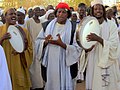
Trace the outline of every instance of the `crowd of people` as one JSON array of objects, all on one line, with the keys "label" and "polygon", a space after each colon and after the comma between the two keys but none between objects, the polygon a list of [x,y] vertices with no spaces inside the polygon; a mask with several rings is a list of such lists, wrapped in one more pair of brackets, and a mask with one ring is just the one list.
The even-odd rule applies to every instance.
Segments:
[{"label": "crowd of people", "polygon": [[[15,8],[9,8],[5,10],[1,10],[0,33],[0,73],[1,71],[0,78],[0,90],[76,90],[76,84],[81,83],[84,79],[86,83],[85,88],[87,90],[120,90],[120,54],[119,56],[120,50],[120,32],[119,19],[117,10],[116,6],[111,7],[109,6],[104,6],[102,0],[92,0],[90,7],[86,6],[86,4],[82,3],[78,4],[78,9],[76,10],[72,7],[70,7],[67,3],[63,2],[58,3],[55,7],[53,5],[49,5],[45,8],[44,6],[37,6],[31,7],[26,10],[22,6],[17,9]],[[100,28],[100,36],[94,33],[90,33],[86,38],[88,42],[95,41],[98,42],[90,48],[86,49],[78,45],[76,38],[76,31],[81,28],[81,23],[87,16],[94,17],[98,20]],[[20,26],[25,34],[27,43],[25,48],[23,52],[18,52],[14,49],[9,40],[13,37],[7,31],[10,25],[16,25]]]}]

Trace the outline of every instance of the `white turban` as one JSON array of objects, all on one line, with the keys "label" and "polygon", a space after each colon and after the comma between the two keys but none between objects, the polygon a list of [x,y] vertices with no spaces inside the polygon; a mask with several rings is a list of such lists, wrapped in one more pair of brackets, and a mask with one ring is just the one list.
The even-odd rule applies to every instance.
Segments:
[{"label": "white turban", "polygon": [[102,0],[93,0],[91,3],[91,7],[92,7],[97,4],[99,4],[103,5],[103,4]]},{"label": "white turban", "polygon": [[46,20],[48,18],[49,14],[53,13],[55,11],[53,9],[49,9],[46,13],[45,16]]},{"label": "white turban", "polygon": [[75,14],[76,14],[78,20],[79,18],[79,13],[76,11],[72,11],[72,15]]},{"label": "white turban", "polygon": [[25,14],[25,9],[22,7],[21,7],[16,10],[22,13]]}]

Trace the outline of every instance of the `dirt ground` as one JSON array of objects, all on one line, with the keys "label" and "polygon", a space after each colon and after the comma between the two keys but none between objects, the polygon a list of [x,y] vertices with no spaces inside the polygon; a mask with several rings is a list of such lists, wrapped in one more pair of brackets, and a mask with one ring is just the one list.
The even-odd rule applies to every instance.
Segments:
[{"label": "dirt ground", "polygon": [[77,87],[76,90],[85,90],[85,81],[81,82],[83,83],[77,83]]}]

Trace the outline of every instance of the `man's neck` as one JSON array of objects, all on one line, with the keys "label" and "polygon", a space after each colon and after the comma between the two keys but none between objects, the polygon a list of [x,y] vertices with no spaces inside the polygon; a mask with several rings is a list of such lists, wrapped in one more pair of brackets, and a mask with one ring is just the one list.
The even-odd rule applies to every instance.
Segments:
[{"label": "man's neck", "polygon": [[40,20],[38,16],[34,16],[33,18],[36,23],[40,23]]},{"label": "man's neck", "polygon": [[97,17],[97,19],[100,25],[101,24],[104,22],[104,18],[103,17],[98,19]]},{"label": "man's neck", "polygon": [[22,21],[18,21],[18,24],[24,24],[24,20],[20,20]]}]

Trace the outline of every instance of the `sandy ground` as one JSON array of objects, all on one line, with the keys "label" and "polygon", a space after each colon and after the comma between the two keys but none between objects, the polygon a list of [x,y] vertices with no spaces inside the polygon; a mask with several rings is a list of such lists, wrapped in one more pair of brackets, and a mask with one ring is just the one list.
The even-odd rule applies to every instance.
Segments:
[{"label": "sandy ground", "polygon": [[77,83],[77,86],[76,90],[85,90],[85,82],[84,81],[81,83]]}]

